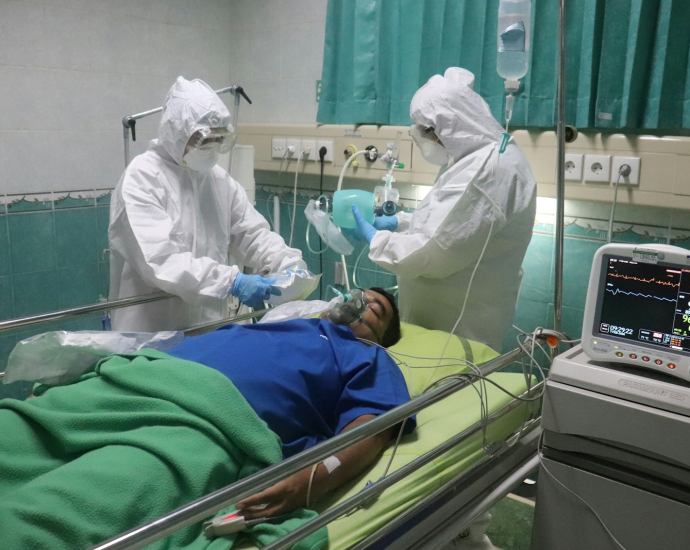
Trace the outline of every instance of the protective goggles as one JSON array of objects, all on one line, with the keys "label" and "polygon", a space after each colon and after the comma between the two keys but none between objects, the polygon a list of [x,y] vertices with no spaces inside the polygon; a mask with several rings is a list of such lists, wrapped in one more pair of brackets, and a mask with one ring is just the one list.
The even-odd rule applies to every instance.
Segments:
[{"label": "protective goggles", "polygon": [[418,139],[425,138],[430,140],[438,143],[439,139],[435,132],[435,128],[431,126],[427,126],[419,124],[412,124],[408,133],[414,139]]},{"label": "protective goggles", "polygon": [[202,154],[217,149],[222,154],[228,153],[233,147],[236,141],[237,136],[235,132],[225,128],[212,128],[209,130],[204,129],[200,130],[201,136],[197,142],[195,147],[198,152]]}]

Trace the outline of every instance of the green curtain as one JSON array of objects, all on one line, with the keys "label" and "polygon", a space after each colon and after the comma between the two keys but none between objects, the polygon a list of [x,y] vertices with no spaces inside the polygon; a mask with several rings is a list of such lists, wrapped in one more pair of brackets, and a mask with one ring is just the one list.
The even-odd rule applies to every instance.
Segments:
[{"label": "green curtain", "polygon": [[[461,66],[476,74],[475,90],[486,100],[497,120],[502,121],[504,100],[503,81],[496,72],[496,25],[499,0],[329,0],[328,6],[321,97],[317,118],[319,123],[409,125],[409,105],[414,92],[434,74],[442,74],[448,66]],[[690,129],[690,0],[566,0],[566,24],[567,123],[583,128],[679,130]],[[532,40],[529,70],[517,95],[511,126],[553,127],[556,123],[558,1],[532,0]]]}]

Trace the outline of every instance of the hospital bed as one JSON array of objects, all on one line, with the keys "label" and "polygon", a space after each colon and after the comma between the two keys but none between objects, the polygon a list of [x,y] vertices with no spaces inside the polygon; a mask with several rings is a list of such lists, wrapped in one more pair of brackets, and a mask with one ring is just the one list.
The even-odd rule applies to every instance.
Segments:
[{"label": "hospital bed", "polygon": [[[413,413],[417,414],[417,431],[401,439],[391,463],[395,445],[391,445],[378,461],[358,478],[316,504],[320,516],[267,547],[273,550],[292,547],[297,541],[325,525],[328,530],[329,550],[376,548],[438,548],[460,534],[471,522],[514,488],[537,467],[536,449],[539,433],[536,401],[526,402],[513,398],[489,383],[485,398],[489,415],[482,418],[478,392],[468,379],[455,378],[422,394],[434,381],[467,370],[461,361],[432,361],[423,357],[438,357],[444,349],[443,357],[467,360],[482,365],[481,372],[512,394],[526,399],[539,394],[541,387],[523,374],[497,372],[522,357],[524,350],[517,349],[500,357],[487,346],[403,323],[401,342],[391,349],[395,357],[405,362],[400,365],[413,400],[358,427],[142,526],[94,547],[100,549],[140,548],[185,526],[208,518],[219,510],[388,427],[396,425]],[[247,550],[253,546],[245,541],[237,547]],[[390,471],[382,478],[390,461]]]}]

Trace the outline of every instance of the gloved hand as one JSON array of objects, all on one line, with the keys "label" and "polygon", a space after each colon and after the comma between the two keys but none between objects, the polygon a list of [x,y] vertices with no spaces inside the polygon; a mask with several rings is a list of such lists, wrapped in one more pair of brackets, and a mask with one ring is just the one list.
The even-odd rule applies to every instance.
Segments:
[{"label": "gloved hand", "polygon": [[232,295],[237,297],[246,305],[253,308],[262,306],[264,301],[268,300],[271,294],[281,296],[281,289],[270,286],[278,280],[274,278],[264,278],[258,275],[248,275],[239,273],[236,278],[231,291]]},{"label": "gloved hand", "polygon": [[398,218],[395,216],[377,216],[374,220],[374,227],[378,230],[382,230],[395,231],[398,226]]},{"label": "gloved hand", "polygon": [[377,231],[375,227],[366,221],[356,205],[352,205],[352,210],[356,223],[356,227],[354,230],[354,236],[359,240],[370,243]]}]

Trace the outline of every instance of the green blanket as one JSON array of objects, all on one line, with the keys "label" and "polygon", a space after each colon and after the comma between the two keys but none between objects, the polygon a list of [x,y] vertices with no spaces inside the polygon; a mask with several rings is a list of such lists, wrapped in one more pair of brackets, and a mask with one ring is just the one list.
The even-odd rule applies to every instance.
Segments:
[{"label": "green blanket", "polygon": [[[74,384],[55,388],[37,387],[37,397],[26,401],[0,400],[0,546],[4,549],[80,549],[89,547],[249,475],[282,458],[278,438],[254,412],[231,382],[223,374],[192,362],[175,359],[163,353],[146,350],[135,354],[106,358]],[[232,547],[234,536],[208,541],[197,523],[147,547],[158,549],[176,548],[221,550]],[[245,532],[261,547],[316,515],[312,511],[300,510],[280,525],[263,524]],[[299,544],[302,550],[319,548],[327,542],[324,529]]]}]

